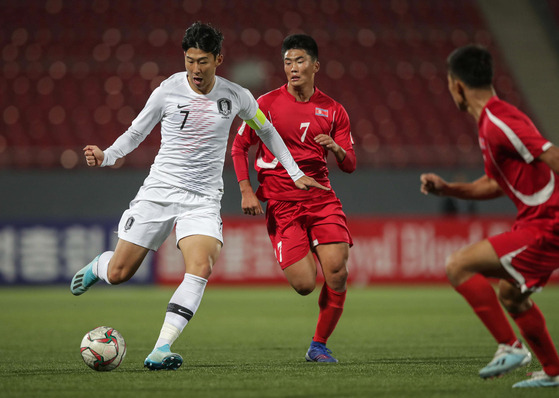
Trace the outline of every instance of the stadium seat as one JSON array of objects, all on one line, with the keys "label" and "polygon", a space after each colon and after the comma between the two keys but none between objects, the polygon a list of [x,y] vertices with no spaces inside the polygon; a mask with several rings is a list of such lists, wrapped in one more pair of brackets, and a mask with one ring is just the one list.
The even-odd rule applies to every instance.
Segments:
[{"label": "stadium seat", "polygon": [[[142,108],[154,87],[165,77],[184,69],[180,45],[185,26],[201,17],[223,30],[226,37],[224,44],[225,63],[218,70],[219,75],[232,79],[245,62],[258,62],[266,72],[262,79],[249,82],[254,95],[258,96],[284,83],[285,79],[279,53],[282,38],[289,33],[306,32],[316,37],[320,50],[321,70],[317,77],[317,86],[345,106],[350,116],[360,167],[481,166],[474,125],[455,109],[446,90],[445,58],[456,47],[471,42],[480,42],[490,48],[497,58],[496,88],[500,96],[522,107],[517,86],[510,74],[475,2],[464,0],[437,2],[426,0],[307,0],[271,0],[254,7],[248,2],[229,2],[224,0],[151,2],[147,0],[111,2],[73,1],[71,7],[57,2],[21,2],[11,0],[0,3],[4,23],[1,27],[3,74],[0,78],[0,103],[6,127],[1,133],[12,154],[2,161],[2,167],[43,167],[30,156],[15,160],[27,148],[29,153],[50,150],[58,155],[66,150],[79,151],[86,142],[108,147],[127,127],[130,121]],[[133,158],[122,166],[147,168],[159,146],[160,133],[156,129],[142,144]],[[62,167],[60,162],[49,162],[50,167]],[[559,7],[553,7],[558,16]]]}]

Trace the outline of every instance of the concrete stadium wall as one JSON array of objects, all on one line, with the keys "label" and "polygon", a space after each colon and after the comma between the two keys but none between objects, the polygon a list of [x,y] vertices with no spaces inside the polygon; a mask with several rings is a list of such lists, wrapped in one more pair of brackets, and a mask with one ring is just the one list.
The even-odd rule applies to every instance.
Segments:
[{"label": "concrete stadium wall", "polygon": [[[69,171],[0,171],[0,221],[21,221],[71,219],[119,218],[135,195],[148,171],[99,169],[80,169]],[[334,189],[340,198],[348,215],[435,215],[442,214],[445,208],[455,206],[460,213],[472,212],[491,215],[514,215],[514,206],[505,198],[484,202],[468,203],[460,201],[449,202],[446,198],[427,197],[419,193],[419,173],[431,170],[378,170],[364,169],[349,175],[335,171],[330,174]],[[226,169],[224,174],[225,194],[222,203],[222,213],[228,215],[240,214],[240,195],[233,170]],[[450,180],[457,178],[471,180],[483,175],[483,170],[434,170],[444,177]]]}]

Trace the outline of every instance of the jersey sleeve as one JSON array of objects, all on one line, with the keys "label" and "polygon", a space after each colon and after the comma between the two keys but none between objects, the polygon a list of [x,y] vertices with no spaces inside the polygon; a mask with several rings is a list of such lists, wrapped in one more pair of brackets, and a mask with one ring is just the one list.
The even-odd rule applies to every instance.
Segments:
[{"label": "jersey sleeve", "polygon": [[254,145],[258,143],[258,138],[254,132],[254,130],[250,128],[246,122],[243,122],[239,128],[232,145],[232,158],[237,179],[238,182],[249,179],[249,164],[248,153],[250,146]]},{"label": "jersey sleeve", "polygon": [[256,114],[259,107],[257,102],[253,96],[250,91],[242,87],[238,96],[240,104],[240,109],[238,115],[242,120],[249,120],[253,118]]},{"label": "jersey sleeve", "polygon": [[485,139],[489,141],[492,147],[496,148],[500,151],[504,151],[521,157],[526,163],[530,163],[548,149],[551,143],[543,137],[528,117],[515,108],[506,107],[501,103],[495,103],[487,107],[484,112],[487,117],[488,121],[483,123],[488,128],[492,128],[501,132],[501,134],[485,134]]},{"label": "jersey sleeve", "polygon": [[111,166],[115,164],[116,160],[125,156],[137,148],[140,144],[149,134],[158,122],[160,122],[163,116],[163,93],[161,87],[157,87],[151,94],[143,109],[133,121],[128,129],[119,137],[115,141],[111,146],[104,151],[105,156],[101,166]]},{"label": "jersey sleeve", "polygon": [[344,172],[351,173],[356,170],[356,158],[353,146],[354,142],[351,133],[349,117],[346,111],[342,106],[338,104],[335,120],[334,119],[335,128],[332,134],[332,139],[346,151],[346,155],[343,161],[338,163],[338,167]]},{"label": "jersey sleeve", "polygon": [[544,138],[533,124],[529,121],[524,121],[520,127],[516,131],[521,144],[518,148],[519,152],[527,163],[531,163],[534,159],[538,157],[552,145],[548,140]]}]

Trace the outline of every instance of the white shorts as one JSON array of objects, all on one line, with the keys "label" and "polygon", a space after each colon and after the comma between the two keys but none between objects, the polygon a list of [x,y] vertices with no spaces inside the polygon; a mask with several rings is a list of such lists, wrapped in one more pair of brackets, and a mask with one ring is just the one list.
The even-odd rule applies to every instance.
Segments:
[{"label": "white shorts", "polygon": [[175,187],[148,176],[136,196],[130,203],[129,209],[124,212],[121,218],[118,229],[118,238],[152,250],[157,250],[168,237],[176,224],[176,244],[183,238],[192,235],[204,235],[214,237],[223,243],[222,228],[222,222],[220,214],[221,203],[219,198],[203,195]]}]

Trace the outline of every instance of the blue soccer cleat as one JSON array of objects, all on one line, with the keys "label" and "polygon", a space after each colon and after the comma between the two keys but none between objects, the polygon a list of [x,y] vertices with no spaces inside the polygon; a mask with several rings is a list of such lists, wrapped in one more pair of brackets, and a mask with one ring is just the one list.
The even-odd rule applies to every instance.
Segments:
[{"label": "blue soccer cleat", "polygon": [[178,354],[170,352],[170,346],[167,344],[153,350],[144,361],[144,366],[150,370],[176,370],[182,365],[183,361],[182,357]]},{"label": "blue soccer cleat", "polygon": [[512,346],[504,344],[499,344],[498,348],[492,361],[479,372],[479,375],[482,379],[500,376],[522,366],[524,366],[530,363],[532,358],[531,353],[523,346],[518,343]]},{"label": "blue soccer cleat", "polygon": [[322,343],[312,341],[308,351],[305,356],[306,360],[309,362],[323,362],[336,363],[339,361],[331,355],[332,352]]},{"label": "blue soccer cleat", "polygon": [[517,383],[513,385],[513,388],[520,388],[543,387],[559,387],[559,376],[549,376],[543,370],[541,371],[531,373],[531,378]]},{"label": "blue soccer cleat", "polygon": [[97,263],[99,259],[100,255],[98,255],[87,265],[78,271],[74,276],[71,282],[70,289],[73,295],[78,296],[86,292],[92,285],[96,283],[100,279],[92,272],[93,265]]}]

